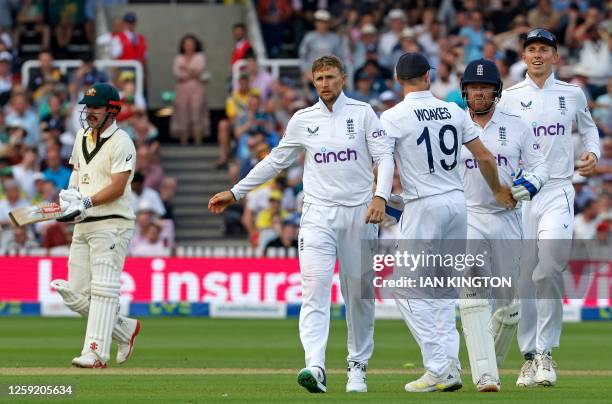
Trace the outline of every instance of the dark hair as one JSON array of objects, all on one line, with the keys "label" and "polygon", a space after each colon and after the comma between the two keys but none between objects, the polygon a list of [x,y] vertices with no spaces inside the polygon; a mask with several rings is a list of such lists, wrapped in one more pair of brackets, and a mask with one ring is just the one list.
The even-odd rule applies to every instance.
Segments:
[{"label": "dark hair", "polygon": [[181,39],[179,43],[179,50],[178,50],[180,54],[184,54],[185,53],[184,49],[184,45],[187,40],[190,39],[194,41],[195,45],[195,52],[203,52],[204,48],[202,42],[193,34],[185,34]]},{"label": "dark hair", "polygon": [[240,22],[239,23],[235,23],[233,26],[233,29],[240,28],[246,31],[246,25],[244,23]]}]

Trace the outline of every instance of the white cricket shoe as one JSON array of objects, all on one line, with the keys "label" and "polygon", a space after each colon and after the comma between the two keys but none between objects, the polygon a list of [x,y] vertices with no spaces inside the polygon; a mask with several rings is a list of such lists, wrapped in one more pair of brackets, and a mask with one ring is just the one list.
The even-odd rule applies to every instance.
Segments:
[{"label": "white cricket shoe", "polygon": [[72,361],[73,365],[80,368],[107,368],[106,363],[102,361],[96,353],[92,352],[88,352],[78,357],[75,357]]},{"label": "white cricket shoe", "polygon": [[141,324],[139,320],[131,319],[126,319],[123,325],[129,330],[128,334],[132,336],[128,342],[118,342],[118,348],[116,357],[116,361],[118,364],[122,364],[128,361],[131,356],[133,352],[134,345],[135,339],[138,335],[141,327]]},{"label": "white cricket shoe", "polygon": [[367,392],[366,375],[367,364],[351,361],[348,366],[347,373],[348,371],[348,381],[346,387],[346,393],[363,393]]},{"label": "white cricket shoe", "polygon": [[312,393],[327,393],[326,380],[326,375],[324,369],[318,366],[311,366],[313,367],[303,368],[298,374],[298,383]]},{"label": "white cricket shoe", "polygon": [[428,371],[422,376],[420,378],[405,385],[405,390],[408,392],[414,392],[418,393],[444,391],[454,391],[461,388],[462,384],[459,373],[453,366],[443,377],[437,377]]},{"label": "white cricket shoe", "polygon": [[476,387],[479,392],[499,392],[501,388],[500,380],[493,377],[485,373],[478,382]]},{"label": "white cricket shoe", "polygon": [[536,354],[534,362],[535,374],[533,379],[536,384],[540,386],[549,387],[553,387],[556,383],[556,369],[557,365],[552,359],[551,355],[547,353],[543,353],[541,354]]},{"label": "white cricket shoe", "polygon": [[536,383],[534,379],[536,372],[535,361],[532,359],[528,359],[523,365],[520,371],[516,384],[519,387],[535,387]]}]

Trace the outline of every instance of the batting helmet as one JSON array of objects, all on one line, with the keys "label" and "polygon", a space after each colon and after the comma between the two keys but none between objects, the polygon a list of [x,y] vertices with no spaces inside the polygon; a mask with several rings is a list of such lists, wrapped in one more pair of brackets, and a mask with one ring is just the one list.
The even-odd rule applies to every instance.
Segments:
[{"label": "batting helmet", "polygon": [[460,84],[462,96],[467,102],[467,84],[474,83],[490,84],[495,86],[495,97],[500,99],[502,91],[503,85],[500,77],[500,73],[496,65],[493,61],[481,58],[470,62],[466,67]]},{"label": "batting helmet", "polygon": [[84,104],[90,107],[103,107],[120,108],[121,104],[119,94],[117,90],[113,86],[106,83],[97,83],[87,90],[86,91],[83,97],[79,102],[79,104]]}]

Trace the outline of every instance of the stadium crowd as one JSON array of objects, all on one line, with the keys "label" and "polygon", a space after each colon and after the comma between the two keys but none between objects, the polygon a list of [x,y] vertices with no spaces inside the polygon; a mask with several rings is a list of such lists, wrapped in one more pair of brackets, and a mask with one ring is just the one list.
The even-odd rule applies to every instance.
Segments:
[{"label": "stadium crowd", "polygon": [[[523,80],[527,65],[521,60],[522,42],[530,28],[543,27],[555,33],[558,39],[560,59],[555,74],[560,79],[579,85],[584,91],[602,139],[603,153],[595,176],[587,179],[576,174],[573,180],[576,188],[576,238],[609,239],[612,221],[612,105],[610,101],[612,86],[612,3],[603,1],[540,0],[460,1],[323,1],[260,0],[255,3],[269,56],[291,56],[292,51],[299,56],[302,74],[299,78],[282,76],[277,81],[260,68],[243,35],[235,35],[237,45],[232,62],[236,61],[236,53],[242,52],[246,61],[227,100],[226,118],[218,127],[221,154],[218,169],[228,168],[231,182],[236,183],[277,144],[289,119],[294,112],[318,101],[310,80],[310,66],[314,59],[325,54],[335,54],[345,61],[349,75],[346,91],[347,96],[370,103],[379,114],[402,100],[401,89],[393,80],[393,67],[404,52],[424,51],[433,66],[431,89],[435,96],[465,107],[460,90],[461,75],[468,62],[481,57],[495,61],[502,75],[505,89]],[[262,250],[283,234],[284,225],[298,226],[302,194],[301,186],[303,157],[282,176],[249,195],[244,203],[241,221],[253,245]],[[396,232],[390,222],[380,230],[383,237],[392,237]],[[575,134],[575,158],[581,154],[581,142]],[[401,192],[399,181],[395,181],[393,193]],[[227,214],[228,221],[236,215]]]},{"label": "stadium crowd", "polygon": [[[50,2],[35,0],[7,0],[0,3],[0,251],[22,252],[37,247],[51,249],[70,245],[72,225],[53,221],[42,222],[24,229],[11,227],[8,212],[13,209],[43,202],[56,202],[59,191],[68,187],[71,170],[68,164],[77,132],[81,127],[83,105],[77,104],[84,94],[95,82],[110,82],[118,88],[123,104],[121,113],[117,117],[117,124],[129,133],[135,144],[137,152],[137,164],[132,187],[133,199],[132,204],[137,217],[137,229],[129,249],[133,255],[166,254],[174,247],[173,200],[177,185],[176,179],[164,175],[159,156],[160,145],[158,129],[149,121],[145,97],[136,93],[134,70],[118,69],[99,70],[94,63],[94,47],[96,42],[100,45],[108,45],[111,58],[119,60],[137,60],[146,65],[146,38],[137,31],[137,15],[129,12],[114,22],[113,31],[98,38],[94,37],[94,23],[97,0],[65,0]],[[21,67],[24,62],[36,58],[40,65],[32,70],[27,83],[21,84]],[[65,72],[53,63],[57,59],[81,60],[81,66]]]}]

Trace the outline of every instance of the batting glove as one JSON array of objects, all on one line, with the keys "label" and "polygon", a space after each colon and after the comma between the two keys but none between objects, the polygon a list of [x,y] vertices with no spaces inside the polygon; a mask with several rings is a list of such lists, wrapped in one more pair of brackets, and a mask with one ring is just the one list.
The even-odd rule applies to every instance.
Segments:
[{"label": "batting glove", "polygon": [[61,190],[59,194],[60,202],[63,201],[70,203],[73,202],[83,199],[83,197],[78,190],[77,190],[73,188],[70,188],[65,190]]},{"label": "batting glove", "polygon": [[396,194],[391,194],[386,206],[385,211],[386,215],[390,217],[395,222],[393,223],[398,223],[404,208],[404,204],[403,200],[401,196]]},{"label": "batting glove", "polygon": [[538,193],[542,186],[542,181],[534,174],[526,172],[521,168],[520,168],[517,173],[512,173],[513,177],[513,185],[511,189],[513,197],[516,201],[529,201]]},{"label": "batting glove", "polygon": [[62,216],[56,220],[60,222],[64,222],[77,223],[83,221],[87,216],[87,209],[93,206],[90,197],[83,197],[85,198],[74,201],[70,203],[66,207],[66,202],[60,201],[60,206],[63,212]]}]

